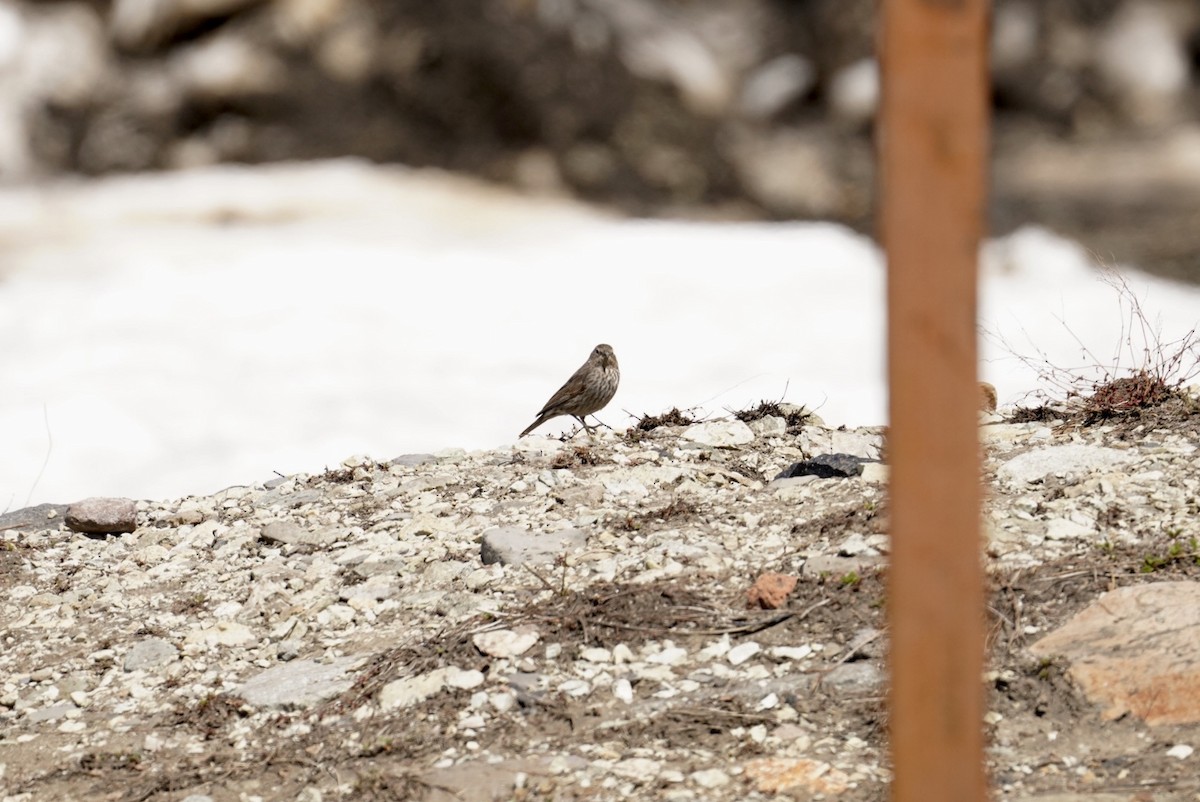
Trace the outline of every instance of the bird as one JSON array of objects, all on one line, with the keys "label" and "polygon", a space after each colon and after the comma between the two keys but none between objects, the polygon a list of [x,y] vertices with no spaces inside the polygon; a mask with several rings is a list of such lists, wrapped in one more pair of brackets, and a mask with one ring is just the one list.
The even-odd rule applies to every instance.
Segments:
[{"label": "bird", "polygon": [[595,347],[586,361],[546,403],[533,422],[521,433],[523,437],[548,420],[563,415],[571,415],[591,434],[595,428],[587,424],[585,417],[602,409],[611,401],[617,389],[620,377],[618,364],[612,347],[607,344],[600,344]]}]

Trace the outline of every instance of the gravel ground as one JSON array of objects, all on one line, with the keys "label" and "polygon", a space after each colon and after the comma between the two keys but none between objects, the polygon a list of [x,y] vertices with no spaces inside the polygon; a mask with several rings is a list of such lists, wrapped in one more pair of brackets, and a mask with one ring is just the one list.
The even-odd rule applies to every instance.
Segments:
[{"label": "gravel ground", "polygon": [[[131,533],[82,534],[81,511],[49,506],[0,518],[0,797],[6,802],[52,800],[590,799],[734,800],[780,798],[883,799],[888,784],[884,593],[887,505],[881,429],[833,430],[789,407],[747,421],[667,419],[659,426],[560,441],[533,436],[501,450],[402,456],[386,463],[358,456],[321,475],[288,476],[203,497],[137,502]],[[1023,799],[1051,793],[1108,793],[1095,799],[1197,799],[1195,771],[1185,747],[1200,741],[1196,723],[1149,727],[1133,714],[1108,720],[1072,681],[1066,660],[1034,656],[1028,647],[1108,590],[1198,576],[1197,401],[1185,395],[1154,411],[1090,423],[1047,413],[1024,423],[988,416],[981,427],[989,492],[985,520],[989,577],[988,761],[997,799]],[[794,578],[794,589],[772,609],[748,605],[747,591],[765,573]],[[849,477],[777,476],[799,461],[840,453]]]}]

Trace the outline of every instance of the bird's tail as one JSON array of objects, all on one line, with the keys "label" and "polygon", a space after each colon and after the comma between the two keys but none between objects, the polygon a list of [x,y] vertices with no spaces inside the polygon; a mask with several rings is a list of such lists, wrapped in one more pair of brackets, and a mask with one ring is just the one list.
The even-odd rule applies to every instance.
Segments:
[{"label": "bird's tail", "polygon": [[547,420],[548,420],[550,416],[543,415],[539,415],[538,418],[523,431],[521,433],[518,437],[523,437],[527,435]]}]

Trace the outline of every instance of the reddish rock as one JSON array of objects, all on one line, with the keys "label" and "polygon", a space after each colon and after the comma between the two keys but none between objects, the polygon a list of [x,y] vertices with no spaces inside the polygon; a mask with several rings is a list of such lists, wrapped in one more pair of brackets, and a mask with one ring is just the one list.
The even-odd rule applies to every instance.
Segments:
[{"label": "reddish rock", "polygon": [[1070,662],[1069,673],[1091,700],[1104,708],[1104,716],[1111,720],[1130,713],[1153,725],[1200,723],[1200,582],[1158,582],[1121,588],[1107,593],[1069,620],[1065,625],[1033,644],[1030,650],[1039,657],[1063,656]]},{"label": "reddish rock", "polygon": [[823,762],[804,758],[763,758],[749,761],[744,768],[746,777],[752,781],[760,793],[777,794],[782,792],[801,791],[811,794],[837,795],[849,789],[849,779],[845,773]]},{"label": "reddish rock", "polygon": [[794,589],[798,581],[796,577],[777,573],[766,573],[761,575],[747,593],[750,607],[758,606],[764,609],[778,609],[784,605],[788,596]]},{"label": "reddish rock", "polygon": [[65,513],[65,521],[68,528],[81,533],[96,534],[130,533],[136,530],[136,504],[133,500],[122,498],[102,498],[98,497],[85,499],[70,505]]}]

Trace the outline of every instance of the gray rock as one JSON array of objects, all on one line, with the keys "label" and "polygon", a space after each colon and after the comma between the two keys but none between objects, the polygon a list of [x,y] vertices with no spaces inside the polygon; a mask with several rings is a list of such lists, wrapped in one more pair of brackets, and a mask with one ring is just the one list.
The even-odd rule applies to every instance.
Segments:
[{"label": "gray rock", "polygon": [[502,527],[489,530],[482,535],[481,556],[483,564],[498,563],[516,565],[527,563],[552,563],[560,554],[586,546],[587,533],[577,529],[565,529],[550,533],[538,533],[515,527]]},{"label": "gray rock", "polygon": [[150,669],[174,661],[178,656],[178,651],[176,647],[167,641],[159,638],[147,638],[134,645],[125,656],[123,667],[126,672]]},{"label": "gray rock", "polygon": [[136,530],[136,504],[133,500],[125,498],[113,498],[93,497],[71,504],[65,512],[66,526],[75,531],[88,534],[103,534],[130,533]]},{"label": "gray rock", "polygon": [[437,461],[437,458],[430,454],[419,453],[417,454],[409,454],[401,455],[391,460],[390,465],[405,466],[414,466]]},{"label": "gray rock", "polygon": [[1037,481],[1053,474],[1081,474],[1121,465],[1131,460],[1132,456],[1129,452],[1100,446],[1077,444],[1063,444],[1027,451],[1010,459],[998,468],[997,473],[999,478],[1019,483]]},{"label": "gray rock", "polygon": [[42,722],[58,720],[65,717],[71,712],[77,709],[75,705],[70,703],[60,703],[48,707],[29,710],[25,715],[27,722]]},{"label": "gray rock", "polygon": [[885,685],[885,673],[876,661],[859,661],[845,663],[834,668],[827,673],[822,680],[822,685],[832,690],[843,693],[865,693],[877,691]]},{"label": "gray rock", "polygon": [[341,537],[341,533],[336,529],[324,527],[313,530],[307,530],[292,521],[273,521],[262,526],[261,535],[263,539],[273,542],[294,545],[305,545],[322,546],[329,545],[335,542]]},{"label": "gray rock", "polygon": [[348,689],[353,683],[353,677],[349,675],[366,658],[354,656],[347,656],[325,663],[319,663],[314,660],[297,660],[267,670],[251,678],[234,692],[252,706],[285,709],[297,709],[309,707],[332,698]]},{"label": "gray rock", "polygon": [[29,531],[50,527],[57,528],[58,521],[63,517],[68,509],[68,505],[42,504],[6,513],[0,515],[0,531],[9,530]]}]

